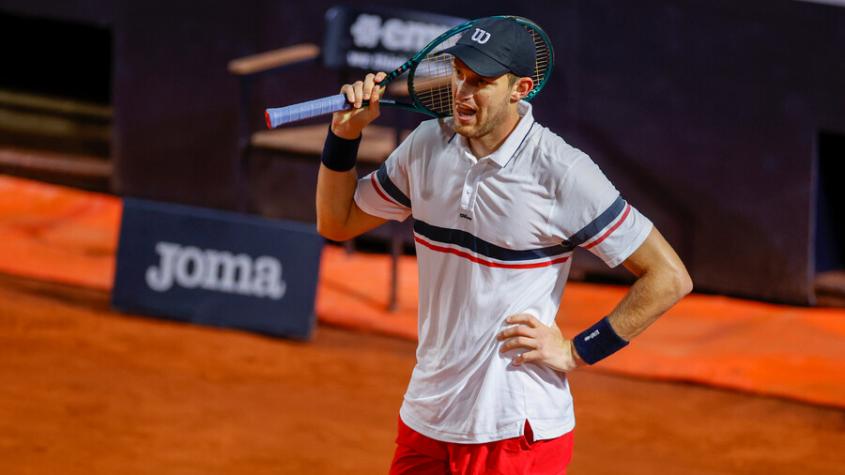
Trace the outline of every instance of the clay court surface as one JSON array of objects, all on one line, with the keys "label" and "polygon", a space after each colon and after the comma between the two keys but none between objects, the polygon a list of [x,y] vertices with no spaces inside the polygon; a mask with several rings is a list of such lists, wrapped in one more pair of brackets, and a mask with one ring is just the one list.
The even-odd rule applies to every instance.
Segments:
[{"label": "clay court surface", "polygon": [[[0,474],[385,474],[392,454],[397,411],[415,359],[413,342],[320,325],[312,342],[300,343],[229,330],[209,328],[119,314],[110,310],[107,292],[0,275]],[[571,375],[578,423],[572,474],[841,474],[845,465],[845,411],[692,385],[652,382],[581,370]]]}]

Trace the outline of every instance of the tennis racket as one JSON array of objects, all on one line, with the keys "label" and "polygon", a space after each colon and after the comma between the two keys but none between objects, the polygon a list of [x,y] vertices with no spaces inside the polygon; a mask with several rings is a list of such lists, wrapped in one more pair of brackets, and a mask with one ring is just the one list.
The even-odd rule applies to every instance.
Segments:
[{"label": "tennis racket", "polygon": [[[400,77],[406,76],[408,95],[411,102],[402,102],[387,98],[378,100],[381,106],[395,107],[425,114],[434,117],[445,117],[451,115],[453,95],[451,89],[453,69],[452,55],[442,51],[456,44],[462,34],[486,18],[479,18],[453,27],[433,40],[415,55],[385,77],[378,85],[385,86]],[[274,128],[293,122],[353,108],[343,93],[284,107],[265,109],[265,120],[268,128]],[[535,47],[535,72],[533,76],[534,87],[523,100],[531,100],[541,91],[549,79],[554,65],[554,52],[548,37],[539,26],[525,18],[513,16],[497,16],[488,18],[511,18],[531,33]]]}]

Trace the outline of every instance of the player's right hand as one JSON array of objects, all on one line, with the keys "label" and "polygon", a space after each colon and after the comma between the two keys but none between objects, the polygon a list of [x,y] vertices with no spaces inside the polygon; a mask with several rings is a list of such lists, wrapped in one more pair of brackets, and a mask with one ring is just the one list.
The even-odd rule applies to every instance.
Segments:
[{"label": "player's right hand", "polygon": [[[386,77],[385,72],[367,74],[364,80],[342,86],[340,92],[346,95],[348,101],[353,107],[344,111],[334,112],[332,122],[332,131],[335,135],[347,139],[354,139],[358,137],[363,129],[380,115],[379,100],[384,88],[376,85]],[[369,105],[363,106],[363,100],[369,100]]]},{"label": "player's right hand", "polygon": [[516,366],[527,363],[541,364],[561,373],[566,373],[583,364],[575,349],[572,341],[565,338],[554,321],[550,325],[546,325],[531,314],[524,313],[508,316],[506,323],[512,325],[498,334],[497,339],[504,342],[499,350],[503,353],[518,349],[521,353],[512,360],[512,364]]}]

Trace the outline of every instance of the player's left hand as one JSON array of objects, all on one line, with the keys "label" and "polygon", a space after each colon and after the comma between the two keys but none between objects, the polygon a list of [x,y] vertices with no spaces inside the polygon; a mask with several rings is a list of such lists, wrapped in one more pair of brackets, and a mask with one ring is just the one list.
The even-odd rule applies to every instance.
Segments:
[{"label": "player's left hand", "polygon": [[507,318],[506,322],[512,325],[498,334],[497,339],[504,342],[500,350],[502,353],[517,349],[527,349],[512,360],[515,366],[527,363],[535,363],[542,364],[556,371],[565,373],[575,369],[579,364],[571,340],[564,338],[559,328],[553,322],[551,326],[545,325],[532,315],[528,314],[517,314]]}]

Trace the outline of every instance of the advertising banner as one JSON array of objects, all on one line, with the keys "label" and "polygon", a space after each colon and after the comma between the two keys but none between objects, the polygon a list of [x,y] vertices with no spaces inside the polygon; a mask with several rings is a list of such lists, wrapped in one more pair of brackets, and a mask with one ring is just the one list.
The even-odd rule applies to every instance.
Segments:
[{"label": "advertising banner", "polygon": [[320,258],[323,241],[312,226],[299,223],[271,220],[215,210],[126,198],[124,202],[112,299],[113,306],[123,311],[165,317],[194,323],[243,329],[274,335],[305,339],[310,336],[315,321],[314,308]]}]

